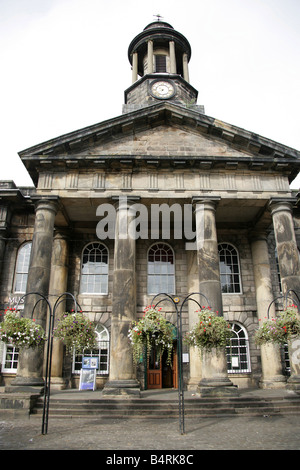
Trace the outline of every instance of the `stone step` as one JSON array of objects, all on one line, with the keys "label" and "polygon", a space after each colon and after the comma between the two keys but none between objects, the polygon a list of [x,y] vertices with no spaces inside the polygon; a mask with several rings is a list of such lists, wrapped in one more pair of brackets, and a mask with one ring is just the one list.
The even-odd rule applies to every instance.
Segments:
[{"label": "stone step", "polygon": [[[90,417],[92,416],[105,419],[108,418],[166,418],[177,417],[179,413],[178,402],[163,400],[118,400],[114,399],[110,400],[103,399],[97,400],[55,399],[50,399],[49,410],[49,416],[70,418],[75,417]],[[254,416],[263,415],[271,415],[280,413],[285,414],[300,414],[300,397],[294,398],[274,398],[266,399],[248,398],[220,399],[201,399],[185,400],[184,405],[185,417],[225,416],[250,415]],[[32,412],[32,416],[41,416],[43,411],[43,400],[41,397],[36,404]]]}]

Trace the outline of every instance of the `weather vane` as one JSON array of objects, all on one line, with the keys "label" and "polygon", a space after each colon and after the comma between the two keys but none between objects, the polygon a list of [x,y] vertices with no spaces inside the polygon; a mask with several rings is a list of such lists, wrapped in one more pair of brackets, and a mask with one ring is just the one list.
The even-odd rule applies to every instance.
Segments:
[{"label": "weather vane", "polygon": [[163,18],[160,14],[155,14],[157,15],[152,15],[156,17],[157,17],[157,21],[161,21],[159,20]]}]

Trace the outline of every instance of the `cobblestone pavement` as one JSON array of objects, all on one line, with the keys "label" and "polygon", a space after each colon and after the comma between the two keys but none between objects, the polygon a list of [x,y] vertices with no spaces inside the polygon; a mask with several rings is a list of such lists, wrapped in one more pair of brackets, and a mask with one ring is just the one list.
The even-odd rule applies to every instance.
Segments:
[{"label": "cobblestone pavement", "polygon": [[42,423],[40,418],[21,419],[17,418],[10,419],[2,418],[0,412],[0,450],[103,450],[108,452],[122,450],[144,450],[157,451],[161,450],[192,451],[205,450],[300,450],[300,416],[291,415],[279,416],[205,418],[197,419],[191,418],[185,419],[185,435],[180,433],[178,419],[91,419],[57,419],[49,417],[48,434],[42,435],[41,430]]}]

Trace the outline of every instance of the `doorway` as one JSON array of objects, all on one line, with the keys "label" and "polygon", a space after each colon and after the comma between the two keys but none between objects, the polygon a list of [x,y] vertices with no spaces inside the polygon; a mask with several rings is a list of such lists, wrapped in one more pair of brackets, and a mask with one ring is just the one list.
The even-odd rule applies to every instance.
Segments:
[{"label": "doorway", "polygon": [[147,389],[177,388],[178,388],[178,383],[177,350],[177,345],[175,341],[173,344],[172,359],[172,363],[167,365],[167,351],[165,351],[160,358],[158,354],[155,348],[152,349],[147,365]]}]

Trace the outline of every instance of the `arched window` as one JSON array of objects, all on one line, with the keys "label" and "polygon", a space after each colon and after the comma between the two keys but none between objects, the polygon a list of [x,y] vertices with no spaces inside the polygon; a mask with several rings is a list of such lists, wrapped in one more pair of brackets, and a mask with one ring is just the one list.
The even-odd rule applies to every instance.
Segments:
[{"label": "arched window", "polygon": [[221,287],[223,293],[241,293],[240,271],[239,264],[238,253],[236,249],[231,245],[227,243],[218,244],[220,269]]},{"label": "arched window", "polygon": [[245,328],[237,322],[233,322],[231,325],[232,336],[230,340],[230,345],[226,347],[227,359],[227,363],[228,373],[244,373],[251,372],[249,346],[248,336]]},{"label": "arched window", "polygon": [[162,243],[157,243],[149,249],[148,256],[148,294],[156,294],[160,293],[175,294],[175,277],[174,254],[172,248],[166,244]]},{"label": "arched window", "polygon": [[15,271],[15,280],[14,293],[25,293],[26,291],[27,282],[31,251],[32,243],[30,242],[25,244],[19,249],[17,259]]},{"label": "arched window", "polygon": [[97,347],[92,350],[86,350],[81,354],[73,355],[73,373],[79,374],[82,367],[82,361],[83,357],[93,357],[98,358],[98,364],[97,375],[107,375],[109,372],[109,334],[107,329],[103,325],[99,323],[96,327],[97,341]]},{"label": "arched window", "polygon": [[83,251],[81,269],[81,283],[80,292],[88,294],[108,294],[108,250],[105,245],[94,241],[86,246]]}]

